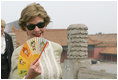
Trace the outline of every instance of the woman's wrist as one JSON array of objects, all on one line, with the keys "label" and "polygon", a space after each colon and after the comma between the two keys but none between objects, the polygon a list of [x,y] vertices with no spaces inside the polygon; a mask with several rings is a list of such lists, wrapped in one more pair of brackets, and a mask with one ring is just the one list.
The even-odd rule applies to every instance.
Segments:
[{"label": "woman's wrist", "polygon": [[29,74],[28,73],[25,77],[25,79],[33,79],[33,77]]}]

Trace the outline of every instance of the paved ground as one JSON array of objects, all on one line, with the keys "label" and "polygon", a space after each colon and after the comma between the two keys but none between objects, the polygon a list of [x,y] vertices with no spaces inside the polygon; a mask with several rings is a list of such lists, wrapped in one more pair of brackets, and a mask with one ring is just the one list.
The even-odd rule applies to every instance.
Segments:
[{"label": "paved ground", "polygon": [[[99,62],[96,64],[91,64],[91,60],[89,59],[86,61],[90,64],[90,68],[94,70],[99,70],[106,71],[108,73],[117,74],[117,63],[115,62]],[[62,69],[62,71],[64,67],[64,63],[61,63]]]},{"label": "paved ground", "polygon": [[109,73],[117,74],[117,63],[113,62],[101,62],[98,64],[93,64],[91,65],[91,69],[96,70],[104,70]]},{"label": "paved ground", "polygon": [[[79,65],[78,63],[79,67],[80,65],[84,65],[82,66],[83,68],[79,68],[76,64],[76,68],[77,66],[79,70],[80,69],[80,71],[78,75],[80,77],[77,79],[116,79],[117,77],[117,63],[115,62],[107,62],[109,61],[105,62],[99,62],[98,60],[97,64],[91,64],[91,60],[89,59],[81,61],[82,63]],[[61,63],[62,70],[64,71],[64,63]],[[85,70],[86,71],[82,70],[81,72],[81,69],[82,69],[85,68]],[[84,67],[88,67],[86,68]]]}]

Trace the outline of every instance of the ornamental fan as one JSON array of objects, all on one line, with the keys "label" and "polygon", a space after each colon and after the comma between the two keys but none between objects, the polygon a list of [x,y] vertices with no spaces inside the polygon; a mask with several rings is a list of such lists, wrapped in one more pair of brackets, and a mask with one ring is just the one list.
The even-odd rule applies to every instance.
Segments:
[{"label": "ornamental fan", "polygon": [[22,77],[26,75],[29,69],[30,64],[32,64],[35,59],[38,58],[39,61],[39,59],[41,56],[41,55],[46,47],[48,43],[48,40],[45,39],[40,37],[35,37],[25,42],[22,47],[20,53],[18,61],[18,73],[20,77]]}]

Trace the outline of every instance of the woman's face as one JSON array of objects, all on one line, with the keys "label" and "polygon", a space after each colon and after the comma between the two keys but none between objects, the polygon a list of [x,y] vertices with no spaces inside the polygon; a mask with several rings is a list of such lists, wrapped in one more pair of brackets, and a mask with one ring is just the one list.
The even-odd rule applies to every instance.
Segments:
[{"label": "woman's face", "polygon": [[[26,27],[25,26],[26,31],[28,34],[30,38],[37,37],[43,37],[44,31],[45,33],[46,27],[45,26],[42,28],[37,27],[39,26],[34,26],[36,27],[32,30],[30,30]],[[26,23],[26,25],[29,25],[34,24],[35,25],[41,22],[44,22],[44,19],[42,17],[38,16],[31,19],[31,20]]]},{"label": "woman's face", "polygon": [[2,36],[4,32],[4,28],[1,24],[1,36]]}]

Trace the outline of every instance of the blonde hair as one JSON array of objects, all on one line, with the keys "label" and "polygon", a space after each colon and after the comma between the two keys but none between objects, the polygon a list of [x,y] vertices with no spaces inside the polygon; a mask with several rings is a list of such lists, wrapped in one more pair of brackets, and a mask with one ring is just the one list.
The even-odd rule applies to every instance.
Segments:
[{"label": "blonde hair", "polygon": [[33,3],[27,6],[27,7],[22,10],[20,19],[19,20],[19,24],[22,30],[26,31],[24,27],[25,27],[27,22],[31,19],[37,16],[39,16],[43,17],[45,22],[45,26],[47,26],[48,25],[50,21],[50,17],[48,16],[46,11],[45,10],[40,4],[36,3]]},{"label": "blonde hair", "polygon": [[5,21],[1,19],[1,26],[3,27],[7,26],[6,25]]}]

